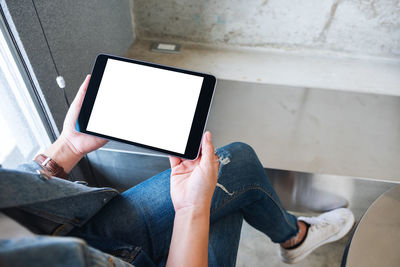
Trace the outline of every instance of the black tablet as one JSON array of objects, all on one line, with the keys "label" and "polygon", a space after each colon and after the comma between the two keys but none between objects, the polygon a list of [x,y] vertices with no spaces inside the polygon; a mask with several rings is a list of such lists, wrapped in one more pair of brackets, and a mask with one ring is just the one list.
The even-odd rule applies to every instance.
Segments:
[{"label": "black tablet", "polygon": [[212,75],[125,58],[108,55],[100,54],[95,61],[92,74],[77,122],[76,129],[80,132],[147,148],[188,159],[194,159],[198,157],[202,137],[205,127],[217,79]]}]

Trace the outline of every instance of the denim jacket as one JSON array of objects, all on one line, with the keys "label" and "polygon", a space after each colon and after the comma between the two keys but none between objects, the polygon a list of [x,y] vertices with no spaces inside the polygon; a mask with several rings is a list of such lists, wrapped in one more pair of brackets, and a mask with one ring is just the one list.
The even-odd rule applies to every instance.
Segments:
[{"label": "denim jacket", "polygon": [[89,246],[82,239],[67,237],[61,237],[76,227],[82,226],[109,201],[119,193],[115,189],[109,188],[96,188],[54,177],[50,180],[35,172],[42,168],[37,163],[33,162],[28,164],[21,165],[17,170],[9,170],[0,168],[0,211],[11,211],[16,210],[29,214],[33,214],[35,218],[41,218],[55,226],[39,232],[37,237],[14,240],[0,240],[0,266],[132,266],[133,258],[142,254],[136,249],[131,251],[124,260],[102,252]]}]

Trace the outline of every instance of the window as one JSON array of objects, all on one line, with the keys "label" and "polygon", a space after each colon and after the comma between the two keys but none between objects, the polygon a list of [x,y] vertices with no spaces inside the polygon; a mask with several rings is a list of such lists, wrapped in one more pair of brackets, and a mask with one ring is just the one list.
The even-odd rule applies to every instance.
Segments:
[{"label": "window", "polygon": [[0,24],[0,120],[0,165],[5,168],[13,168],[22,163],[30,160],[40,151],[50,144],[50,140],[49,135],[41,118],[40,111],[34,101],[29,91],[29,85],[24,78],[26,74],[21,66],[19,59],[10,40],[3,21],[1,19]]}]

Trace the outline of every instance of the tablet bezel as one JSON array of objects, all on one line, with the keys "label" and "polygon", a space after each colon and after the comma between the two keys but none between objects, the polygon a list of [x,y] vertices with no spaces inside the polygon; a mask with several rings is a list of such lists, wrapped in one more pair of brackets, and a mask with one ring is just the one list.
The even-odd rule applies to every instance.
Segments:
[{"label": "tablet bezel", "polygon": [[[91,78],[88,85],[87,90],[76,124],[76,129],[80,132],[93,135],[107,139],[121,142],[149,149],[175,156],[192,160],[198,157],[200,149],[202,136],[205,128],[216,84],[216,79],[214,76],[207,74],[153,63],[110,55],[104,54],[99,54],[96,59],[94,66],[93,66]],[[88,123],[99,88],[105,69],[106,64],[108,59],[112,59],[167,70],[203,77],[203,83],[201,88],[190,131],[186,148],[185,153],[181,154],[176,152],[163,149],[110,136],[87,130]]]}]

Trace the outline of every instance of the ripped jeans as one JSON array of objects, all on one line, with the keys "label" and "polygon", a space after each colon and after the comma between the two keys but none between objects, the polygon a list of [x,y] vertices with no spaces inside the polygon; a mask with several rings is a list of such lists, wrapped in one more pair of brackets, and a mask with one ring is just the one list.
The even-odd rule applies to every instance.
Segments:
[{"label": "ripped jeans", "polygon": [[[220,159],[220,167],[218,177],[218,183],[213,196],[211,208],[209,243],[208,247],[209,255],[209,266],[235,266],[243,219],[252,226],[267,235],[273,242],[281,243],[295,236],[298,231],[297,218],[286,211],[282,206],[266,174],[253,149],[244,143],[234,143],[215,150]],[[165,266],[168,255],[174,220],[174,210],[170,196],[170,170],[166,170],[117,196],[110,202],[83,227],[75,230],[70,234],[85,239],[91,246],[106,252],[112,251],[122,244],[134,247],[141,247],[147,258],[156,266]],[[130,262],[137,266],[144,266],[141,257]]]}]

